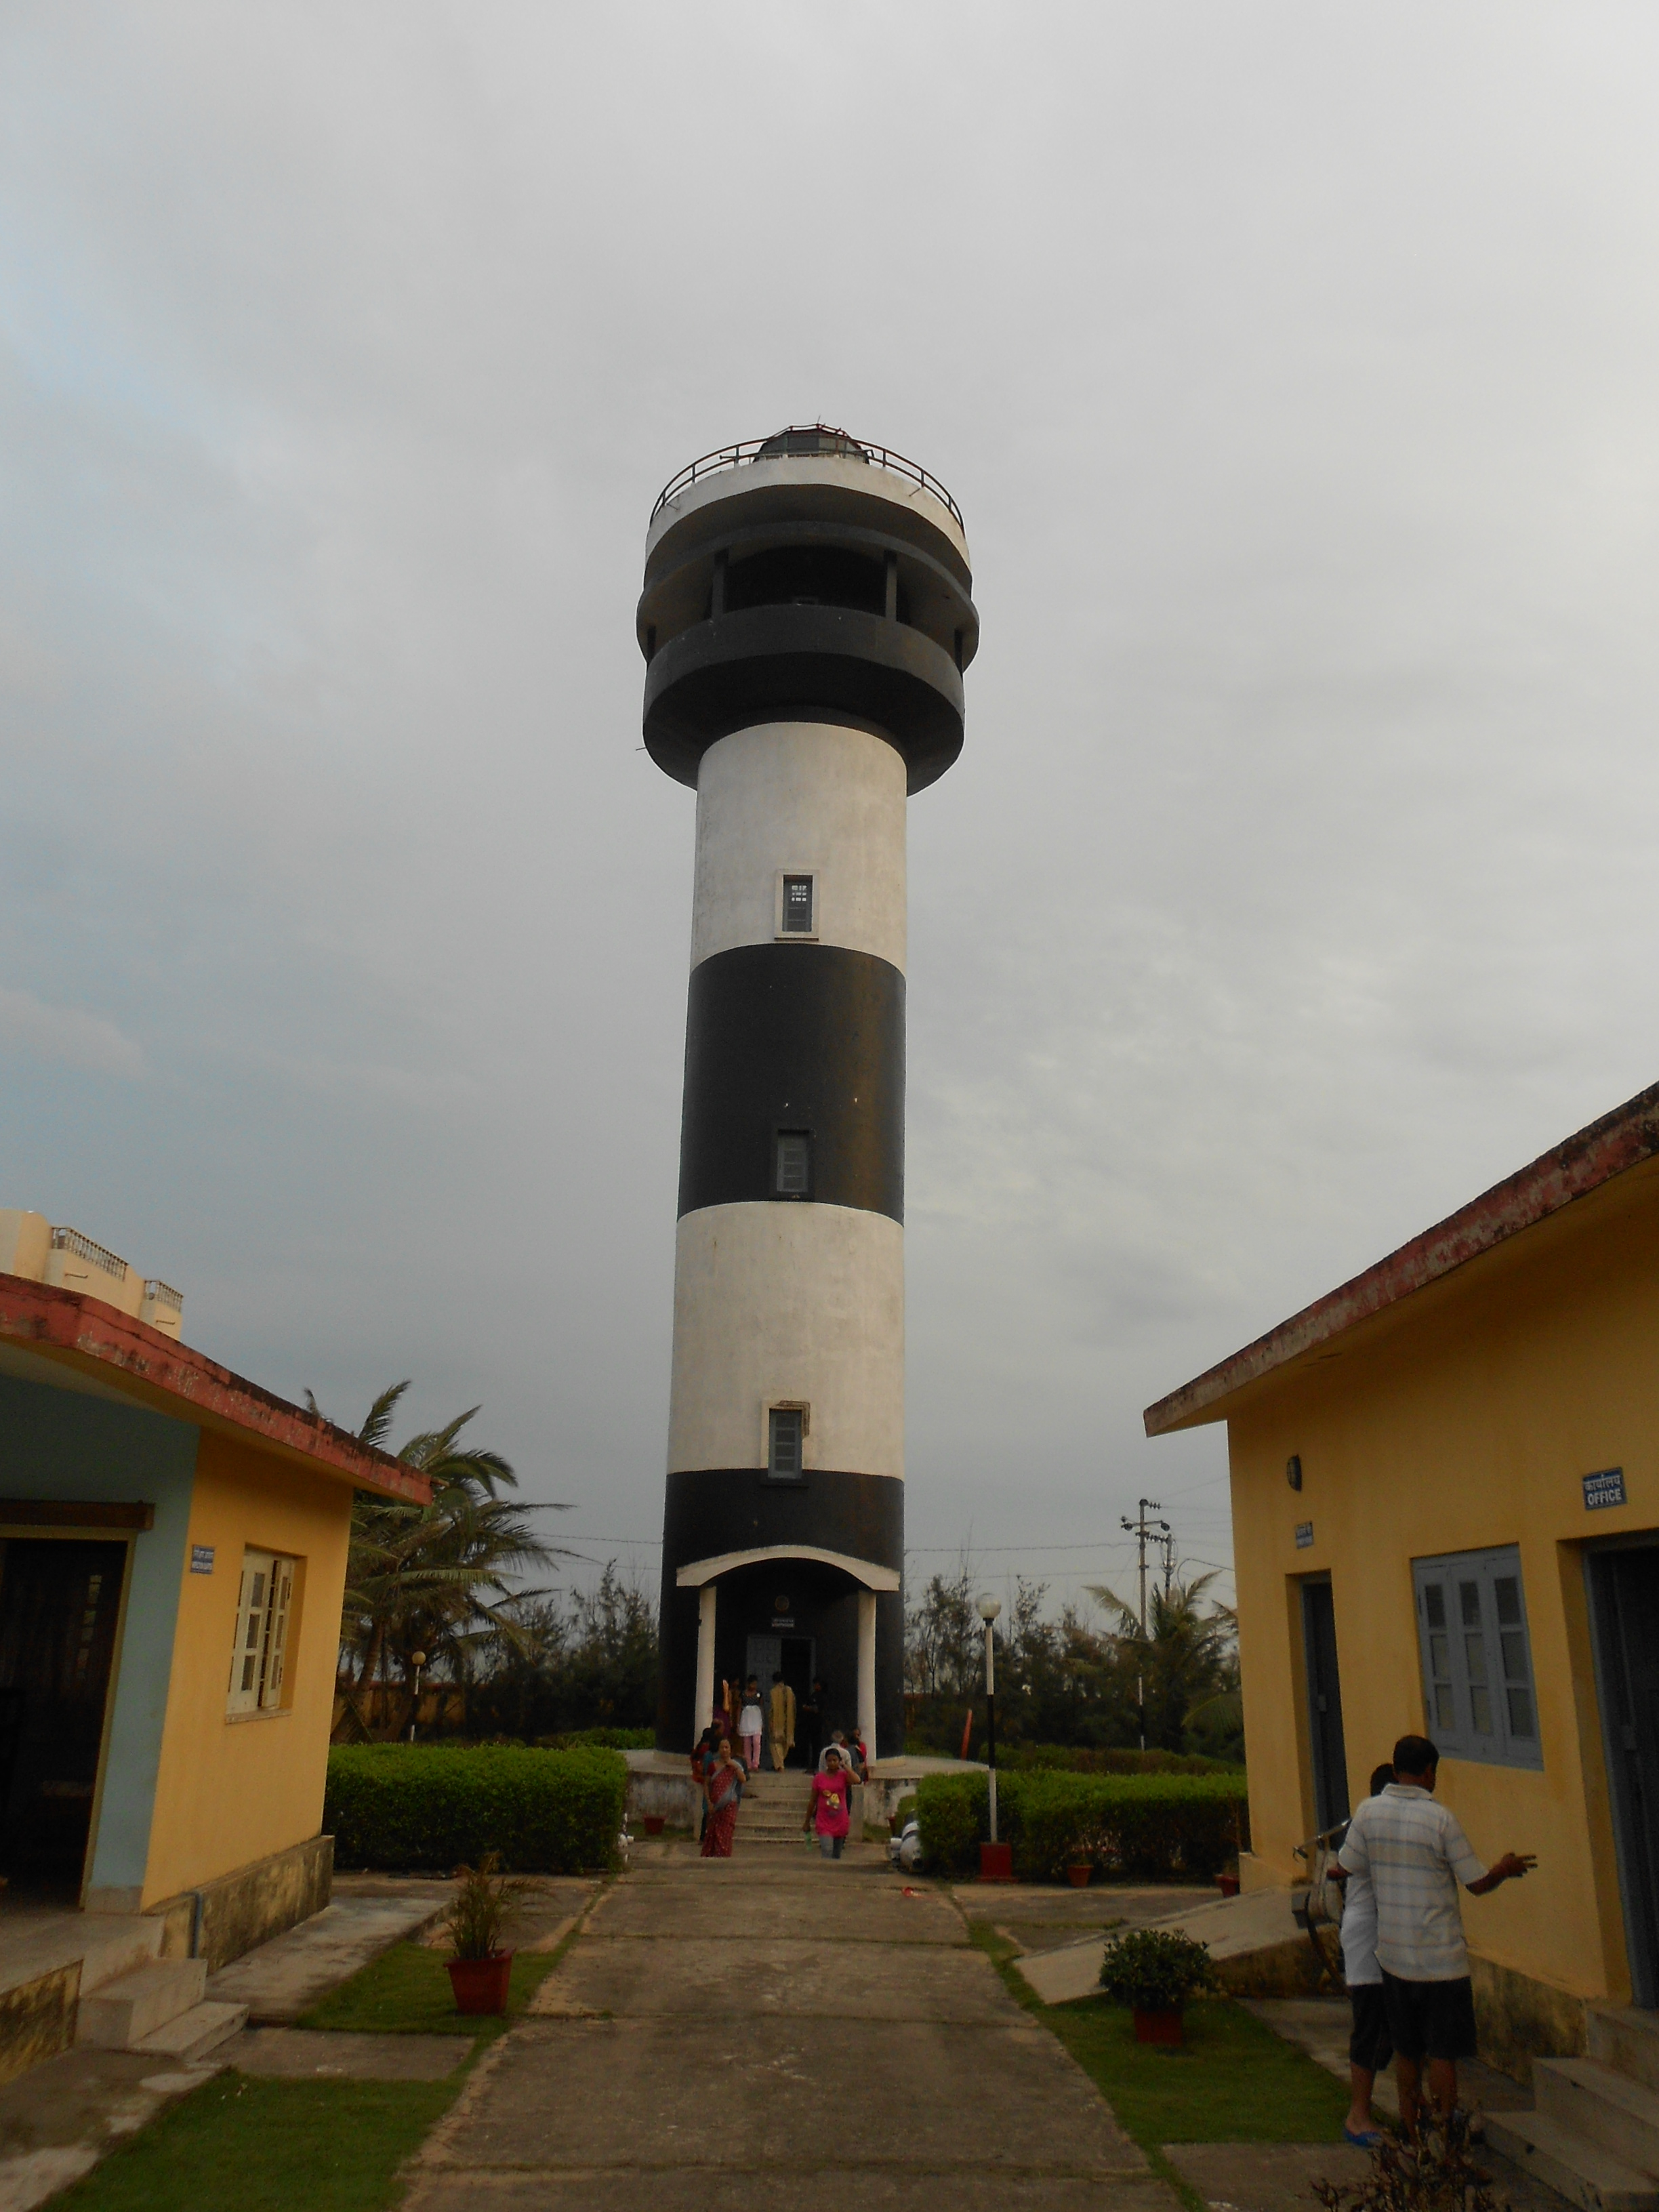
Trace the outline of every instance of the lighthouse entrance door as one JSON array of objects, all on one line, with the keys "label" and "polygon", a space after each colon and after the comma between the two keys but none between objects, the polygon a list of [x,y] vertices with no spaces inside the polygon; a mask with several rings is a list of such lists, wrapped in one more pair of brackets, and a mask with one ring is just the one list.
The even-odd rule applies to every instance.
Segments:
[{"label": "lighthouse entrance door", "polygon": [[795,1691],[798,1705],[807,1703],[814,1670],[814,1639],[809,1637],[753,1633],[747,1637],[745,1674],[756,1676],[761,1684],[763,1708],[769,1712],[773,1674],[781,1672],[786,1682]]}]

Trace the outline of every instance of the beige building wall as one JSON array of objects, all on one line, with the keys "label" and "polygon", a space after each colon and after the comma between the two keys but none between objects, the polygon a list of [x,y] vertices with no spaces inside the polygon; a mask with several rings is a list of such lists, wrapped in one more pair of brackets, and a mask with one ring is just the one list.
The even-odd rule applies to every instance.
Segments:
[{"label": "beige building wall", "polygon": [[[321,1822],[353,1492],[349,1483],[204,1430],[201,1435],[143,1900],[146,1907],[317,1836]],[[292,1557],[297,1563],[282,1705],[275,1711],[232,1717],[227,1709],[244,1551],[248,1546]],[[210,1546],[216,1556],[210,1575],[191,1571],[191,1550]]]},{"label": "beige building wall", "polygon": [[[1437,1786],[1486,1860],[1510,1849],[1538,1854],[1536,1874],[1463,1906],[1478,1988],[1489,1995],[1516,1975],[1535,1985],[1525,2000],[1570,2039],[1571,2002],[1588,1997],[1627,1998],[1630,1984],[1587,1613],[1583,1561],[1587,1542],[1659,1528],[1659,1161],[1635,1169],[1265,1381],[1239,1391],[1228,1411],[1253,1848],[1245,1878],[1255,1887],[1292,1886],[1305,1872],[1293,1849],[1315,1829],[1299,1589],[1302,1577],[1328,1574],[1332,1583],[1351,1798],[1402,1732],[1427,1731],[1415,1616],[1413,1559],[1450,1552],[1518,1545],[1536,1686],[1542,1771],[1446,1759]],[[1622,1466],[1629,1503],[1587,1512],[1582,1476]],[[1286,1460],[1302,1459],[1303,1491],[1287,1486]],[[1297,1524],[1311,1522],[1313,1543],[1298,1549]]]}]

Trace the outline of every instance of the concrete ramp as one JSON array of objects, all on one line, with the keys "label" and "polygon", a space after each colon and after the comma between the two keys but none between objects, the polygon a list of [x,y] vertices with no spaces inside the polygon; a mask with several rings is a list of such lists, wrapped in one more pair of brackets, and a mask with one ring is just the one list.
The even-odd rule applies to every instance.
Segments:
[{"label": "concrete ramp", "polygon": [[[1317,1990],[1320,1973],[1310,1937],[1293,1920],[1290,1891],[1269,1890],[1200,1904],[1151,1924],[1186,1934],[1207,1945],[1228,1993],[1242,1996],[1289,1996]],[[1042,2001],[1051,2005],[1071,2002],[1096,1994],[1107,1936],[1097,1936],[1085,1942],[1019,1957],[1015,1966]]]}]

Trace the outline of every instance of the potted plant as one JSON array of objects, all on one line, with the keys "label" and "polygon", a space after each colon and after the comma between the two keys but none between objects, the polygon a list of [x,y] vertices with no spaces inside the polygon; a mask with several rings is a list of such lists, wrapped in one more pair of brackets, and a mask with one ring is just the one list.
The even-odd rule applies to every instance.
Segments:
[{"label": "potted plant", "polygon": [[517,1901],[528,1886],[501,1876],[497,1853],[484,1856],[477,1869],[464,1866],[457,1869],[458,1888],[441,1921],[456,1954],[447,1964],[457,2011],[465,2014],[501,2014],[506,2011],[514,1953],[503,1947],[501,1938]]},{"label": "potted plant", "polygon": [[1099,1977],[1102,1987],[1111,2001],[1131,2008],[1137,2040],[1144,2043],[1177,2045],[1184,2042],[1183,2008],[1194,1997],[1218,1990],[1220,1985],[1206,1946],[1176,1931],[1140,1928],[1115,1937],[1106,1948]]}]

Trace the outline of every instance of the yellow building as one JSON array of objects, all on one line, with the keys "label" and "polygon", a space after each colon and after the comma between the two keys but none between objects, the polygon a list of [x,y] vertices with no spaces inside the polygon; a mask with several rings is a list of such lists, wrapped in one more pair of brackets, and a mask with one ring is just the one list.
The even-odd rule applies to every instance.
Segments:
[{"label": "yellow building", "polygon": [[32,1273],[0,1272],[0,1868],[8,1887],[0,1924],[0,2077],[74,2037],[77,1979],[95,1944],[112,1972],[128,1954],[224,1962],[327,1903],[331,1842],[320,1830],[353,1492],[360,1487],[425,1503],[428,1486],[410,1468],[204,1358],[139,1316],[151,1287],[122,1304],[42,1279],[61,1255],[111,1280],[120,1262],[87,1239],[52,1243],[39,1216],[0,1216],[7,1256]]},{"label": "yellow building", "polygon": [[1425,1732],[1442,1747],[1438,1789],[1486,1859],[1510,1849],[1538,1854],[1536,1874],[1464,1906],[1484,2051],[1523,2071],[1533,2055],[1584,2050],[1587,2004],[1597,1999],[1659,2006],[1659,1087],[1655,1086],[1146,1411],[1149,1436],[1223,1419],[1228,1425],[1252,1840],[1241,1870],[1247,1887],[1293,1887],[1306,1873],[1295,1847],[1343,1818],[1401,1733]]}]

